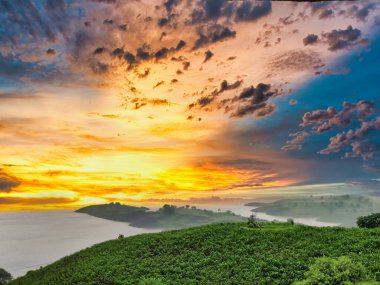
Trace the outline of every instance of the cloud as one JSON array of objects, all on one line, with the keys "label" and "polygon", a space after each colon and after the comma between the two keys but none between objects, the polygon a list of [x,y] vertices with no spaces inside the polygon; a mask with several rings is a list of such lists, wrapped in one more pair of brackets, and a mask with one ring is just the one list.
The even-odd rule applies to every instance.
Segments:
[{"label": "cloud", "polygon": [[0,169],[0,193],[3,192],[11,192],[12,189],[20,185],[20,181],[16,178],[5,173]]},{"label": "cloud", "polygon": [[354,120],[364,121],[370,116],[376,113],[375,102],[364,100],[362,100],[355,104],[352,104],[348,102],[343,102],[343,110],[339,112],[333,107],[329,107],[325,110],[318,109],[311,112],[307,112],[303,115],[301,126],[305,127],[309,125],[313,125],[313,130],[317,133],[322,133],[330,130],[334,125],[338,126],[347,125],[351,124]]},{"label": "cloud", "polygon": [[367,3],[360,7],[357,5],[352,5],[347,11],[343,12],[350,17],[354,18],[358,21],[365,22],[372,11],[376,9],[376,4],[374,3]]},{"label": "cloud", "polygon": [[370,142],[365,140],[368,135],[372,132],[380,130],[380,116],[368,122],[363,122],[360,128],[354,130],[350,130],[346,132],[336,134],[335,136],[330,138],[330,142],[328,146],[324,149],[319,152],[322,154],[329,154],[333,152],[338,152],[346,146],[351,144],[352,152],[345,153],[345,157],[355,157],[360,156],[364,159],[368,159],[373,158],[375,154],[380,150],[380,144]]},{"label": "cloud", "polygon": [[231,84],[228,83],[227,80],[223,80],[220,85],[220,89],[215,89],[212,93],[208,95],[198,99],[196,102],[189,105],[189,109],[196,108],[200,109],[204,108],[208,106],[213,102],[214,102],[217,97],[217,96],[226,91],[232,90],[237,88],[241,86],[243,80],[239,80]]},{"label": "cloud", "polygon": [[228,27],[217,24],[215,24],[207,27],[206,31],[205,32],[203,28],[198,29],[198,38],[195,42],[193,46],[193,50],[200,48],[200,47],[205,46],[209,44],[218,42],[233,38],[235,38],[236,34],[236,31],[233,31]]},{"label": "cloud", "polygon": [[[256,117],[263,117],[268,115],[274,112],[276,108],[273,104],[267,102],[270,98],[277,95],[277,90],[272,90],[270,84],[259,83],[256,87],[252,86],[244,89],[239,95],[235,97],[230,101],[227,101],[223,104],[231,103],[237,105],[235,108],[231,108],[231,104],[228,108],[228,110],[231,111],[230,117],[243,117],[247,115],[252,114]],[[235,109],[232,112],[231,109]]]},{"label": "cloud", "polygon": [[319,19],[324,19],[329,18],[334,16],[334,11],[331,9],[324,9],[320,12],[319,17]]},{"label": "cloud", "polygon": [[361,43],[360,39],[361,35],[361,31],[359,29],[353,28],[350,24],[346,29],[342,30],[343,29],[335,30],[335,29],[330,32],[326,33],[323,33],[322,36],[327,43],[329,47],[328,49],[331,51],[335,51],[343,49],[346,49],[357,45]]},{"label": "cloud", "polygon": [[314,69],[322,65],[323,64],[318,53],[308,49],[304,50],[298,49],[284,52],[278,55],[274,56],[270,63],[270,69],[272,73],[278,72],[291,71],[301,71],[305,70]]},{"label": "cloud", "polygon": [[125,107],[129,107],[131,104],[132,106],[131,110],[137,110],[147,106],[155,107],[162,106],[170,106],[171,104],[167,99],[153,98],[139,98],[137,97],[132,99],[128,98],[125,98],[124,101],[123,106]]},{"label": "cloud", "polygon": [[317,42],[318,40],[318,35],[312,34],[310,34],[303,39],[303,43],[306,47],[306,45],[311,45]]},{"label": "cloud", "polygon": [[271,1],[267,0],[263,0],[265,1],[260,1],[256,6],[251,3],[253,2],[247,1],[243,1],[243,3],[237,8],[236,12],[235,21],[239,22],[240,21],[254,21],[265,16],[266,16],[271,13],[272,9],[272,5]]},{"label": "cloud", "polygon": [[204,52],[205,56],[203,63],[204,61],[204,63],[208,61],[212,58],[214,54],[209,50],[208,49],[205,53]]},{"label": "cloud", "polygon": [[302,145],[305,141],[306,139],[309,135],[309,133],[305,131],[300,131],[298,132],[289,134],[290,137],[294,137],[291,140],[286,142],[286,146],[285,144],[281,149],[286,151],[291,150],[298,150],[302,149]]}]

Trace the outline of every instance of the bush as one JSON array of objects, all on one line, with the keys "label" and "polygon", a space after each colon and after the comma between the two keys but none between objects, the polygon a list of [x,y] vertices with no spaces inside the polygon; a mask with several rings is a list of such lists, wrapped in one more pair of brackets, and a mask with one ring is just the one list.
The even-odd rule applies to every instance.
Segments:
[{"label": "bush", "polygon": [[357,282],[365,280],[366,274],[366,270],[362,264],[353,262],[349,257],[343,256],[336,259],[326,257],[318,258],[314,264],[310,266],[309,270],[305,274],[306,279],[294,283],[294,285],[328,285],[332,284],[337,285],[344,285],[357,284]]},{"label": "bush", "polygon": [[375,214],[370,215],[366,216],[362,216],[357,219],[357,223],[358,227],[363,228],[375,228],[380,227],[380,213],[377,213]]},{"label": "bush", "polygon": [[0,269],[0,285],[6,284],[7,283],[12,280],[12,275],[8,272],[5,270],[1,268]]},{"label": "bush", "polygon": [[141,285],[164,285],[164,283],[160,280],[162,279],[152,278],[142,278],[139,282],[138,284]]}]

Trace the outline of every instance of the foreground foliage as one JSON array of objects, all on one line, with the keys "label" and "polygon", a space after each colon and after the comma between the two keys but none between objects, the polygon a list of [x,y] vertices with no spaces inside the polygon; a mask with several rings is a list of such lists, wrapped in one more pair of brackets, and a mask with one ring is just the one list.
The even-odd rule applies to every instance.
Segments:
[{"label": "foreground foliage", "polygon": [[357,220],[357,223],[358,227],[365,228],[380,228],[380,213],[376,213],[371,215],[359,217]]},{"label": "foreground foliage", "polygon": [[326,257],[318,258],[315,264],[311,265],[309,270],[305,273],[306,279],[302,281],[294,283],[294,285],[327,285],[331,284],[338,285],[346,285],[355,284],[366,279],[366,270],[364,266],[360,263],[356,263],[352,261],[349,257],[343,256],[336,259]]},{"label": "foreground foliage", "polygon": [[217,224],[182,230],[149,234],[117,239],[99,244],[70,256],[44,268],[30,272],[25,276],[10,282],[11,285],[125,285],[130,284],[157,285],[228,284],[243,285],[247,284],[287,285],[313,277],[315,271],[324,264],[319,258],[327,257],[342,261],[339,257],[344,256],[343,264],[348,257],[349,261],[345,266],[349,267],[353,264],[361,264],[365,269],[365,280],[371,282],[380,281],[380,229],[340,228],[318,228],[288,224],[263,223],[261,228],[249,228],[246,223]]}]

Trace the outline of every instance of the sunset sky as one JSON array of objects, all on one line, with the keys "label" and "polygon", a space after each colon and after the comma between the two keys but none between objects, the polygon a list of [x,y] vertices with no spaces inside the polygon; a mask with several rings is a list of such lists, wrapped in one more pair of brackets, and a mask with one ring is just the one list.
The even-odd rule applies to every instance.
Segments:
[{"label": "sunset sky", "polygon": [[36,0],[14,1],[0,0],[0,210],[76,208],[83,205],[120,201],[127,204],[162,202],[248,198],[274,191],[284,196],[298,189],[343,188],[380,193],[380,110],[380,36],[380,3],[376,1],[293,2],[205,0]]}]

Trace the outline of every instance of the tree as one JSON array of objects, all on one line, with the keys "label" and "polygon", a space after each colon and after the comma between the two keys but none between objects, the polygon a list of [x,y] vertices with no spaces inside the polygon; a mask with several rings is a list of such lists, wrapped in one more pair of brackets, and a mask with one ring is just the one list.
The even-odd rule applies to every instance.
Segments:
[{"label": "tree", "polygon": [[6,284],[13,279],[11,274],[2,268],[0,268],[0,285]]},{"label": "tree", "polygon": [[294,219],[290,218],[288,218],[287,221],[289,224],[294,225],[295,224]]},{"label": "tree", "polygon": [[162,208],[164,213],[164,214],[168,214],[169,215],[174,213],[176,208],[176,206],[172,205],[165,204]]},{"label": "tree", "polygon": [[294,283],[294,285],[328,285],[332,284],[337,285],[352,285],[365,280],[366,274],[365,268],[362,264],[353,262],[348,256],[342,256],[336,259],[326,257],[318,258],[314,264],[310,266],[309,270],[305,274],[306,279]]},{"label": "tree", "polygon": [[247,223],[249,227],[256,228],[260,228],[261,226],[261,225],[255,215],[251,215],[248,219]]},{"label": "tree", "polygon": [[376,213],[371,215],[366,216],[362,216],[357,219],[357,223],[358,227],[363,228],[375,228],[380,227],[380,213]]}]

